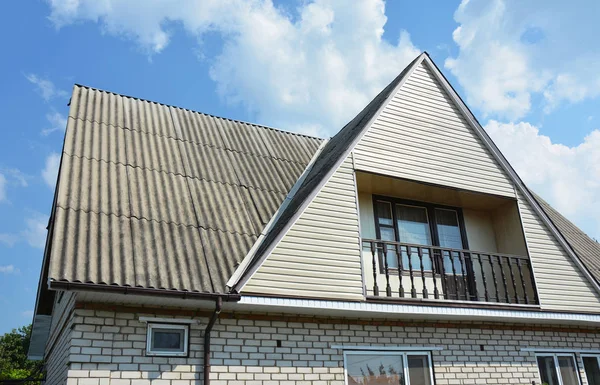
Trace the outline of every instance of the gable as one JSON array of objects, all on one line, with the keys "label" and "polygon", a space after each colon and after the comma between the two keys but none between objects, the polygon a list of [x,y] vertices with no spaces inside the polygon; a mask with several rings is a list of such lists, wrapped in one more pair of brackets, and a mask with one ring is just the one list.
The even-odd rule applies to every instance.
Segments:
[{"label": "gable", "polygon": [[355,166],[357,170],[451,187],[466,190],[511,197],[515,196],[512,182],[474,131],[432,73],[426,61],[422,61],[386,106],[361,140],[354,149]]},{"label": "gable", "polygon": [[[378,109],[361,128],[346,126],[330,141],[337,144],[333,148],[347,148],[347,150],[339,153],[334,176],[344,168],[352,167],[352,171],[363,171],[481,193],[517,199],[517,190],[524,195],[519,196],[519,208],[529,213],[531,220],[524,229],[534,268],[540,269],[542,282],[539,292],[542,306],[548,309],[581,309],[594,312],[600,303],[594,283],[562,237],[543,215],[536,214],[540,210],[514,171],[425,53],[408,66],[385,90],[392,88],[387,96],[378,95]],[[340,197],[344,194],[331,186],[333,179],[328,181],[325,172],[321,182],[313,182],[312,190],[304,194],[305,204],[298,204],[295,211],[285,217],[276,218],[274,227],[282,229],[282,235],[263,243],[250,263],[256,263],[258,268],[242,274],[242,278],[234,282],[234,289],[242,288],[243,293],[342,298],[339,293],[330,289],[341,284],[335,278],[320,270],[313,276],[307,270],[317,270],[312,266],[309,268],[301,264],[287,264],[288,257],[295,253],[307,251],[303,263],[309,265],[318,260],[321,264],[328,254],[318,246],[325,234],[338,232],[345,224],[358,228],[358,217],[352,214],[351,221],[332,223],[330,216],[336,212],[334,210],[321,210],[318,204],[324,197],[332,195]],[[358,298],[359,273],[344,276],[342,287],[348,285],[344,298]],[[329,272],[336,270],[336,261],[360,262],[360,246],[353,252],[349,249],[337,258],[329,261]],[[565,285],[556,279],[556,270],[553,270],[551,264],[566,269],[569,282]],[[355,242],[360,245],[360,233],[351,238],[352,244],[348,242],[344,245],[341,239],[336,240],[336,248],[347,248]],[[328,158],[327,165],[337,161],[326,152],[318,156],[315,165],[318,164],[320,158]],[[581,301],[564,300],[571,295],[581,296]],[[311,232],[320,234],[311,243]],[[541,240],[535,234],[544,233],[545,238]],[[248,283],[245,285],[243,274],[247,274]],[[550,271],[554,271],[554,279],[550,278]],[[324,237],[327,242],[333,237]],[[364,111],[353,122],[363,115]]]}]

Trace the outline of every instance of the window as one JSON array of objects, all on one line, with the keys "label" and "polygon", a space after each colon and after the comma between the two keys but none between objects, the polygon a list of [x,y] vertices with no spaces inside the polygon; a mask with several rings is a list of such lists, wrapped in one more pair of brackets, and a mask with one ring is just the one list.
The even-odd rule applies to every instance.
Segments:
[{"label": "window", "polygon": [[541,354],[537,356],[537,360],[541,383],[549,385],[580,385],[577,369],[573,355],[565,354]]},{"label": "window", "polygon": [[[462,211],[458,208],[437,206],[425,203],[401,200],[384,197],[375,197],[375,220],[378,239],[416,245],[431,246],[438,246],[451,249],[463,249],[467,248]],[[388,267],[396,269],[401,261],[403,270],[421,270],[421,264],[416,248],[402,248],[402,257],[400,261],[395,250],[391,246],[386,252]],[[461,275],[461,267],[458,253],[452,253],[447,252],[444,256],[444,267],[446,272],[455,271],[457,275]],[[432,271],[432,265],[428,250],[423,250],[423,271]]]},{"label": "window", "polygon": [[587,379],[589,385],[600,385],[600,356],[592,355],[582,355],[582,359]]},{"label": "window", "polygon": [[167,324],[149,323],[148,326],[147,332],[146,355],[172,356],[187,356],[188,352],[189,325],[175,324]]},{"label": "window", "polygon": [[346,385],[434,385],[430,353],[426,352],[406,352],[352,351],[348,351],[344,353],[346,377]]}]

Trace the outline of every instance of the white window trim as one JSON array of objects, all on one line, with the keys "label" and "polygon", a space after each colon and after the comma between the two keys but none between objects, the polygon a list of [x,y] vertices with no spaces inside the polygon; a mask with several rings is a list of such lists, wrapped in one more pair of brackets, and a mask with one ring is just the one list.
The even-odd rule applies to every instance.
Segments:
[{"label": "white window trim", "polygon": [[410,379],[408,375],[408,367],[407,356],[414,355],[423,355],[427,356],[428,360],[430,379],[431,384],[435,384],[433,367],[433,363],[430,351],[420,350],[412,350],[408,349],[403,351],[393,350],[393,348],[389,348],[389,350],[344,350],[343,354],[344,366],[344,381],[345,385],[348,385],[347,358],[348,355],[393,355],[402,357],[403,374],[406,381],[405,385],[410,385]]},{"label": "white window trim", "polygon": [[[162,323],[153,323],[149,322],[147,327],[146,344],[146,356],[161,356],[184,357],[188,357],[189,335],[189,324],[180,324],[174,323],[170,324]],[[152,342],[152,331],[156,329],[178,329],[184,331],[183,352],[178,352],[168,351],[152,350],[151,346]]]},{"label": "white window trim", "polygon": [[550,353],[552,352],[542,353],[541,352],[535,354],[536,361],[536,365],[538,369],[538,378],[541,384],[542,379],[541,378],[541,374],[537,358],[540,357],[553,357],[554,365],[555,365],[555,369],[559,383],[559,385],[564,385],[563,383],[559,365],[558,361],[558,357],[572,357],[573,361],[577,375],[578,385],[581,385],[581,374],[578,366],[576,354],[572,353]]}]

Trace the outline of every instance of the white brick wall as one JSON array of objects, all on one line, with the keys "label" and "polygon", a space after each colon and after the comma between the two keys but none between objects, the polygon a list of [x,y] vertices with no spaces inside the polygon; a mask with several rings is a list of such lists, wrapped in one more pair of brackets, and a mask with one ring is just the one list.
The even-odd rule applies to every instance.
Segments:
[{"label": "white brick wall", "polygon": [[[212,335],[211,385],[344,385],[343,355],[341,351],[330,347],[334,344],[439,346],[444,349],[432,352],[437,385],[452,384],[524,384],[539,383],[534,353],[520,352],[521,347],[598,349],[600,345],[600,333],[542,328],[535,330],[505,330],[507,325],[491,325],[403,323],[392,324],[375,321],[370,325],[363,322],[322,320],[317,322],[300,319],[293,320],[279,318],[269,319],[265,316],[248,316],[236,315],[236,320],[225,314],[214,327]],[[207,319],[200,318],[200,324],[191,326],[190,358],[145,357],[146,325],[138,320],[139,316],[148,314],[76,309],[70,352],[69,385],[189,385],[202,384],[202,335]],[[583,385],[587,382],[582,374]]]}]

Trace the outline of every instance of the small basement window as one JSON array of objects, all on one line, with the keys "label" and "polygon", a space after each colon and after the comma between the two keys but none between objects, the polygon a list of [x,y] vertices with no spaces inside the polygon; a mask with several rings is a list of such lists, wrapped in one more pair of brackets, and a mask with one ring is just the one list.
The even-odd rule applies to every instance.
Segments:
[{"label": "small basement window", "polygon": [[148,323],[147,334],[146,355],[153,356],[188,356],[189,325],[185,324],[170,324]]}]

